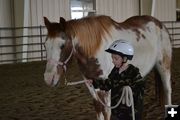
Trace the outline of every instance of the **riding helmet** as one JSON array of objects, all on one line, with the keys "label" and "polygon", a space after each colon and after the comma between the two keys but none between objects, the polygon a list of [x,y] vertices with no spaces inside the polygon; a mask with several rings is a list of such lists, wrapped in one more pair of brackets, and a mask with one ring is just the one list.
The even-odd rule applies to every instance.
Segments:
[{"label": "riding helmet", "polygon": [[134,48],[133,47],[128,41],[124,40],[117,40],[113,42],[108,49],[105,50],[105,51],[113,54],[117,54],[123,57],[127,57],[127,59],[132,60],[134,53]]}]

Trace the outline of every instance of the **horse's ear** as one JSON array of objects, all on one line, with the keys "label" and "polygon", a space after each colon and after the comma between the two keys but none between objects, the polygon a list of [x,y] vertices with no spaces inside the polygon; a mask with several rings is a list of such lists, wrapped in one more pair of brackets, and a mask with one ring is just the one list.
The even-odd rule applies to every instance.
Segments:
[{"label": "horse's ear", "polygon": [[59,23],[60,23],[64,24],[66,21],[63,17],[60,17],[60,19]]},{"label": "horse's ear", "polygon": [[50,24],[50,21],[46,18],[48,17],[43,17],[44,19],[44,23],[47,28]]}]

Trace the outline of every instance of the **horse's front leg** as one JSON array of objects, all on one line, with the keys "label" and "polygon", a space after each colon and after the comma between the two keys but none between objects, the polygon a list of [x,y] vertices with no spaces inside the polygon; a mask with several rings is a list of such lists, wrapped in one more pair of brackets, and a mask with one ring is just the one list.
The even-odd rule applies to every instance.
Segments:
[{"label": "horse's front leg", "polygon": [[110,100],[111,102],[110,95],[111,97],[110,93],[112,92],[106,92],[99,90],[95,90],[93,86],[91,86],[85,82],[85,83],[94,99],[94,104],[96,112],[97,120],[110,120],[111,113],[111,109],[108,108],[103,106],[99,101],[99,97],[106,105],[110,106]]},{"label": "horse's front leg", "polygon": [[[104,102],[107,106],[111,106],[111,91],[105,92],[103,90],[102,95],[102,101],[104,98]],[[101,104],[103,106],[103,110],[104,120],[110,120],[111,114],[111,109],[107,107],[106,107]],[[101,92],[101,91],[100,90],[100,92]]]}]

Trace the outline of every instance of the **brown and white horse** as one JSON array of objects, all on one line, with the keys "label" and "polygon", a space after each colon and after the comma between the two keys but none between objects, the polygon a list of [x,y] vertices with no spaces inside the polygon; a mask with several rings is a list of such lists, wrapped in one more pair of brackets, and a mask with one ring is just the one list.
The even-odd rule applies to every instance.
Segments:
[{"label": "brown and white horse", "polygon": [[[113,67],[113,65],[110,54],[106,53],[105,51],[113,41],[121,39],[129,41],[133,46],[135,50],[133,59],[130,63],[138,67],[142,76],[144,77],[155,67],[159,74],[163,84],[165,96],[166,104],[171,104],[171,83],[170,79],[171,61],[172,51],[171,46],[170,37],[166,28],[161,22],[154,18],[150,16],[135,16],[130,18],[123,22],[119,23],[107,16],[91,16],[80,19],[67,21],[61,17],[59,23],[51,22],[44,16],[44,21],[48,31],[48,36],[45,44],[47,52],[47,63],[44,78],[47,84],[50,85],[55,86],[58,82],[61,76],[66,70],[66,65],[73,54],[77,60],[79,64],[80,70],[82,72],[84,79],[95,79],[99,78],[104,79],[108,78],[108,75]],[[97,118],[100,120],[104,119],[109,120],[110,118],[110,109],[103,107],[98,101],[96,92],[92,90],[94,88],[86,84],[87,85],[97,104],[95,106],[97,114]],[[110,92],[107,94],[103,94],[102,91],[100,96],[104,97],[104,102],[108,105],[110,105]]]}]

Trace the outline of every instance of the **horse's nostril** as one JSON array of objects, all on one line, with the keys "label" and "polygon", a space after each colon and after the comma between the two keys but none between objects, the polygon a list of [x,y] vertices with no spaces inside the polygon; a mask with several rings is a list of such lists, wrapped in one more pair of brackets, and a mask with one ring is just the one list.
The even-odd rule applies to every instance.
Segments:
[{"label": "horse's nostril", "polygon": [[60,78],[59,74],[54,74],[52,78],[51,85],[52,86],[54,87],[58,85],[59,81],[59,76]]}]

